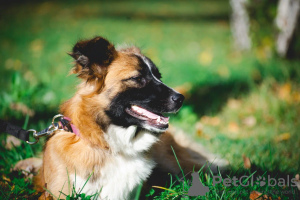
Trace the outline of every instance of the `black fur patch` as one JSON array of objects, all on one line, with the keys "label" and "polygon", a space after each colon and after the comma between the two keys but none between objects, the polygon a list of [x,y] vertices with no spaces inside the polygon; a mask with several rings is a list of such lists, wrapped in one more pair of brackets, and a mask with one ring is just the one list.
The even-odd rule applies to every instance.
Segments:
[{"label": "black fur patch", "polygon": [[74,58],[76,62],[82,66],[84,68],[88,67],[92,64],[97,64],[101,66],[106,66],[110,64],[115,57],[116,55],[116,51],[113,45],[110,43],[105,39],[101,37],[95,37],[94,39],[88,40],[84,40],[77,42],[73,49],[72,53],[70,55]]}]

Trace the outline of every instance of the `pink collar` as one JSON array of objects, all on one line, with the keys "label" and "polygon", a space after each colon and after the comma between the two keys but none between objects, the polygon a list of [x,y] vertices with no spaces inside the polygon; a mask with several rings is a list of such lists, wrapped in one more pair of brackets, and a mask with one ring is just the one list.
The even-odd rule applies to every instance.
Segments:
[{"label": "pink collar", "polygon": [[78,128],[77,129],[75,125],[71,123],[71,119],[67,117],[66,118],[65,116],[61,118],[59,122],[60,127],[66,131],[71,132],[78,136],[79,138],[80,136],[80,132]]}]

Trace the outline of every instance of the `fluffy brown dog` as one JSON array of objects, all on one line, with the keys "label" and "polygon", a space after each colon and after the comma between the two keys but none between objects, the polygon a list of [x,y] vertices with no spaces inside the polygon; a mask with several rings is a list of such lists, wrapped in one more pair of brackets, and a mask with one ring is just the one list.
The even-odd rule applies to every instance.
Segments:
[{"label": "fluffy brown dog", "polygon": [[180,163],[186,173],[199,168],[206,162],[206,158],[196,154],[189,149],[177,144],[171,134],[167,133],[169,119],[161,114],[178,112],[185,97],[162,83],[160,74],[157,68],[151,60],[142,54],[138,48],[134,47],[116,49],[112,44],[102,37],[97,37],[90,40],[80,41],[74,46],[73,51],[70,55],[75,59],[76,64],[72,70],[82,81],[75,95],[61,106],[61,113],[71,119],[72,126],[76,129],[77,134],[66,131],[56,131],[48,140],[44,150],[43,163],[36,183],[42,188],[46,186],[57,198],[61,191],[65,194],[70,194],[73,186],[78,191],[88,194],[100,193],[99,198],[114,200],[131,199],[130,195],[141,182],[148,180],[148,185],[157,184],[164,179],[160,176],[168,173],[179,174],[180,170],[173,154],[171,146],[174,148]]}]

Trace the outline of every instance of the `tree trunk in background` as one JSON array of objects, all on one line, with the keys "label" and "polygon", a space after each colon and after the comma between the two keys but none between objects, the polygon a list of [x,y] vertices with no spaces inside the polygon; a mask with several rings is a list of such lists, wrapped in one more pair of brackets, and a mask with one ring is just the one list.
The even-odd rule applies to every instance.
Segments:
[{"label": "tree trunk in background", "polygon": [[249,18],[246,8],[246,6],[247,0],[230,0],[230,4],[232,9],[231,24],[231,30],[233,35],[235,47],[239,49],[240,50],[249,50],[251,47],[251,40],[249,34],[250,25]]},{"label": "tree trunk in background", "polygon": [[278,5],[277,14],[275,21],[276,25],[279,29],[279,33],[277,37],[276,45],[276,49],[279,55],[283,57],[285,57],[287,53],[289,45],[296,27],[300,8],[300,0],[280,0]]}]

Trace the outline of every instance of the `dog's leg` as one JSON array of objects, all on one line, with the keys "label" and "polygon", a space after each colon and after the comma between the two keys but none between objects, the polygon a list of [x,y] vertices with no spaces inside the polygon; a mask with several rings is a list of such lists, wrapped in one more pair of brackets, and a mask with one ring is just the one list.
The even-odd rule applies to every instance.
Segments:
[{"label": "dog's leg", "polygon": [[[221,169],[225,167],[228,163],[226,160],[218,158],[218,156],[208,152],[205,148],[198,144],[192,141],[185,136],[180,134],[178,135],[174,135],[168,132],[162,135],[159,142],[155,144],[153,149],[152,154],[154,160],[157,164],[147,184],[148,186],[155,185],[165,186],[166,182],[170,179],[168,173],[182,177],[183,176],[189,176],[192,171],[199,171],[203,166],[203,170],[207,170],[209,168],[213,173],[217,172],[217,166]],[[179,161],[181,169],[178,164]],[[174,151],[176,155],[175,158]],[[181,168],[183,173],[182,175]]]}]

